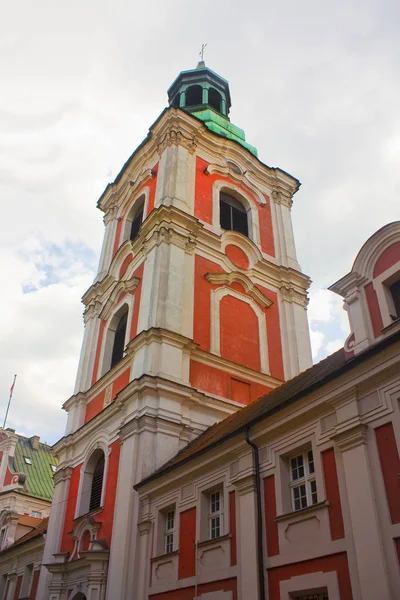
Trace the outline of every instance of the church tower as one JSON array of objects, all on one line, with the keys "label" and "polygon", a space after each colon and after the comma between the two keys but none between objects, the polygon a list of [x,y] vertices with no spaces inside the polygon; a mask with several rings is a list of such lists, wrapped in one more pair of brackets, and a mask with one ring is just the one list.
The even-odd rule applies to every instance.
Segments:
[{"label": "church tower", "polygon": [[55,445],[60,465],[55,477],[55,491],[44,558],[48,570],[41,574],[39,597],[53,600],[146,598],[146,591],[134,588],[133,567],[137,562],[138,510],[133,485],[164,463],[201,432],[312,365],[306,311],[309,280],[301,271],[296,258],[290,211],[299,181],[284,171],[263,164],[241,130],[229,120],[231,101],[228,82],[200,62],[196,69],[181,72],[168,90],[169,105],[150,128],[149,134],[129,158],[112,184],[108,185],[97,203],[104,213],[105,233],[98,272],[93,284],[83,296],[85,331],[74,395],[63,405],[69,417],[65,436]]}]

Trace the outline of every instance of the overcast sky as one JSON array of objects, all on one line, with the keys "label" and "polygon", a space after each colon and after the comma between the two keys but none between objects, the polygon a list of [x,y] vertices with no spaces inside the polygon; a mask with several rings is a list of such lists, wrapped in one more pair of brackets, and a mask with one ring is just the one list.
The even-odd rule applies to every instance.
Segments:
[{"label": "overcast sky", "polygon": [[3,289],[0,298],[0,416],[4,414],[14,373],[19,374],[7,424],[28,435],[37,434],[52,444],[64,433],[65,415],[60,406],[72,394],[83,329],[81,296],[94,278],[103,232],[102,216],[95,204],[107,183],[113,179],[167,103],[166,90],[181,70],[195,68],[201,43],[207,41],[206,64],[230,81],[232,103],[231,120],[246,131],[247,140],[258,148],[261,161],[282,168],[303,181],[292,211],[301,268],[313,278],[309,315],[315,361],[341,346],[348,332],[341,300],[325,288],[349,271],[360,245],[379,227],[400,217],[400,118],[399,114],[400,12],[399,0],[351,0],[326,3],[319,0],[244,1],[204,0],[195,3],[188,0],[142,2],[114,0],[20,2],[3,4],[0,44],[1,91],[0,98],[0,271]]}]

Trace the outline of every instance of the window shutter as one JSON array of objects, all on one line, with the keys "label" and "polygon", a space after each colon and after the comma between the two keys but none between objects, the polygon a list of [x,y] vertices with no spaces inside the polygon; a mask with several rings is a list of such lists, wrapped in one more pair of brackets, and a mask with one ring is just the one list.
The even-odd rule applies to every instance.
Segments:
[{"label": "window shutter", "polygon": [[92,480],[91,492],[89,510],[90,511],[100,507],[101,505],[101,500],[103,481],[105,460],[104,459],[104,453],[99,459],[94,469]]}]

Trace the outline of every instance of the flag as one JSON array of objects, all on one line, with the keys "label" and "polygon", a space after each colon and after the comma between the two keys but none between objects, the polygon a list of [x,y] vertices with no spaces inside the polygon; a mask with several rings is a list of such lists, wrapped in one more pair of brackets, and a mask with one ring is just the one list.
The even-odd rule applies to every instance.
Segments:
[{"label": "flag", "polygon": [[15,384],[16,376],[15,376],[11,387],[10,390],[10,396],[12,395]]}]

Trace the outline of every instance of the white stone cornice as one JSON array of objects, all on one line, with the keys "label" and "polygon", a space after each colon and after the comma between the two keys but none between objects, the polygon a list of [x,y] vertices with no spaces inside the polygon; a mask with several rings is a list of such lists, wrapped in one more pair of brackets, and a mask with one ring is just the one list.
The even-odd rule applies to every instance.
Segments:
[{"label": "white stone cornice", "polygon": [[339,433],[333,434],[331,437],[335,442],[338,448],[343,452],[350,450],[359,446],[367,444],[367,436],[368,426],[364,424],[359,423],[354,426]]},{"label": "white stone cornice", "polygon": [[252,473],[239,478],[232,481],[231,483],[234,485],[238,492],[238,495],[241,496],[246,494],[255,492],[256,488],[255,475]]},{"label": "white stone cornice", "polygon": [[277,204],[281,204],[285,206],[290,209],[292,208],[293,202],[292,196],[286,192],[286,193],[283,191],[279,189],[274,188],[272,191],[271,197],[274,203]]},{"label": "white stone cornice", "polygon": [[110,206],[107,212],[104,216],[103,219],[104,224],[107,226],[108,223],[117,218],[118,208],[118,206],[114,205]]},{"label": "white stone cornice", "polygon": [[[190,386],[158,376],[144,375],[138,379],[134,379],[116,396],[115,400],[92,419],[84,424],[77,430],[64,436],[53,447],[57,455],[65,452],[88,439],[102,428],[105,424],[110,422],[125,409],[125,405],[129,402],[134,401],[129,414],[132,419],[143,414],[144,408],[141,404],[136,402],[143,393],[164,394],[171,395],[177,400],[185,404],[189,409],[191,405],[199,405],[204,409],[214,410],[216,420],[221,419],[237,411],[241,406],[233,401],[196,390]],[[97,395],[110,381],[119,375],[114,372],[108,378],[104,377],[91,388],[90,395],[86,396],[88,401]],[[189,425],[195,430],[202,431],[205,426],[191,417],[179,416],[184,426]],[[126,356],[121,362],[120,372],[125,370],[130,359]],[[76,461],[73,466],[80,463],[82,456],[73,456]],[[156,408],[151,415],[157,416],[158,408]]]},{"label": "white stone cornice", "polygon": [[309,300],[306,293],[302,290],[297,290],[293,287],[288,285],[284,285],[280,287],[280,295],[282,299],[287,302],[295,303],[305,308],[308,306]]},{"label": "white stone cornice", "polygon": [[229,273],[209,273],[205,274],[205,278],[213,285],[223,286],[228,285],[229,287],[233,283],[237,283],[241,284],[249,296],[260,305],[263,307],[270,307],[274,303],[262,293],[254,284],[247,275],[239,272],[231,272]]},{"label": "white stone cornice", "polygon": [[197,144],[195,137],[190,137],[184,134],[180,129],[176,128],[172,128],[166,132],[159,142],[157,146],[157,150],[160,158],[166,148],[173,145],[178,146],[182,146],[188,150],[192,154],[195,152]]},{"label": "white stone cornice", "polygon": [[260,205],[265,205],[267,201],[266,200],[265,196],[268,195],[268,191],[265,187],[264,191],[252,183],[249,179],[247,170],[239,173],[231,167],[228,161],[227,166],[216,164],[209,164],[204,171],[206,175],[214,173],[229,177],[232,180],[243,185],[246,188],[253,193],[257,200]]},{"label": "white stone cornice", "polygon": [[114,204],[120,205],[127,186],[132,180],[136,189],[145,182],[162,153],[166,148],[172,145],[181,145],[197,155],[207,157],[208,162],[216,164],[226,164],[230,161],[239,165],[243,172],[247,170],[247,181],[260,190],[271,190],[276,188],[288,197],[292,197],[299,187],[299,181],[287,173],[278,168],[271,168],[264,164],[239,143],[211,132],[204,123],[182,110],[170,107],[163,112],[151,128],[147,137],[139,147],[141,152],[135,151],[124,167],[114,183],[108,185],[99,200],[98,207],[106,213]]},{"label": "white stone cornice", "polygon": [[141,348],[155,341],[159,343],[164,342],[168,342],[169,345],[190,350],[196,348],[198,345],[189,338],[175,332],[161,328],[151,328],[141,332],[134,338],[130,341],[126,349],[126,355],[128,356],[135,353]]}]

